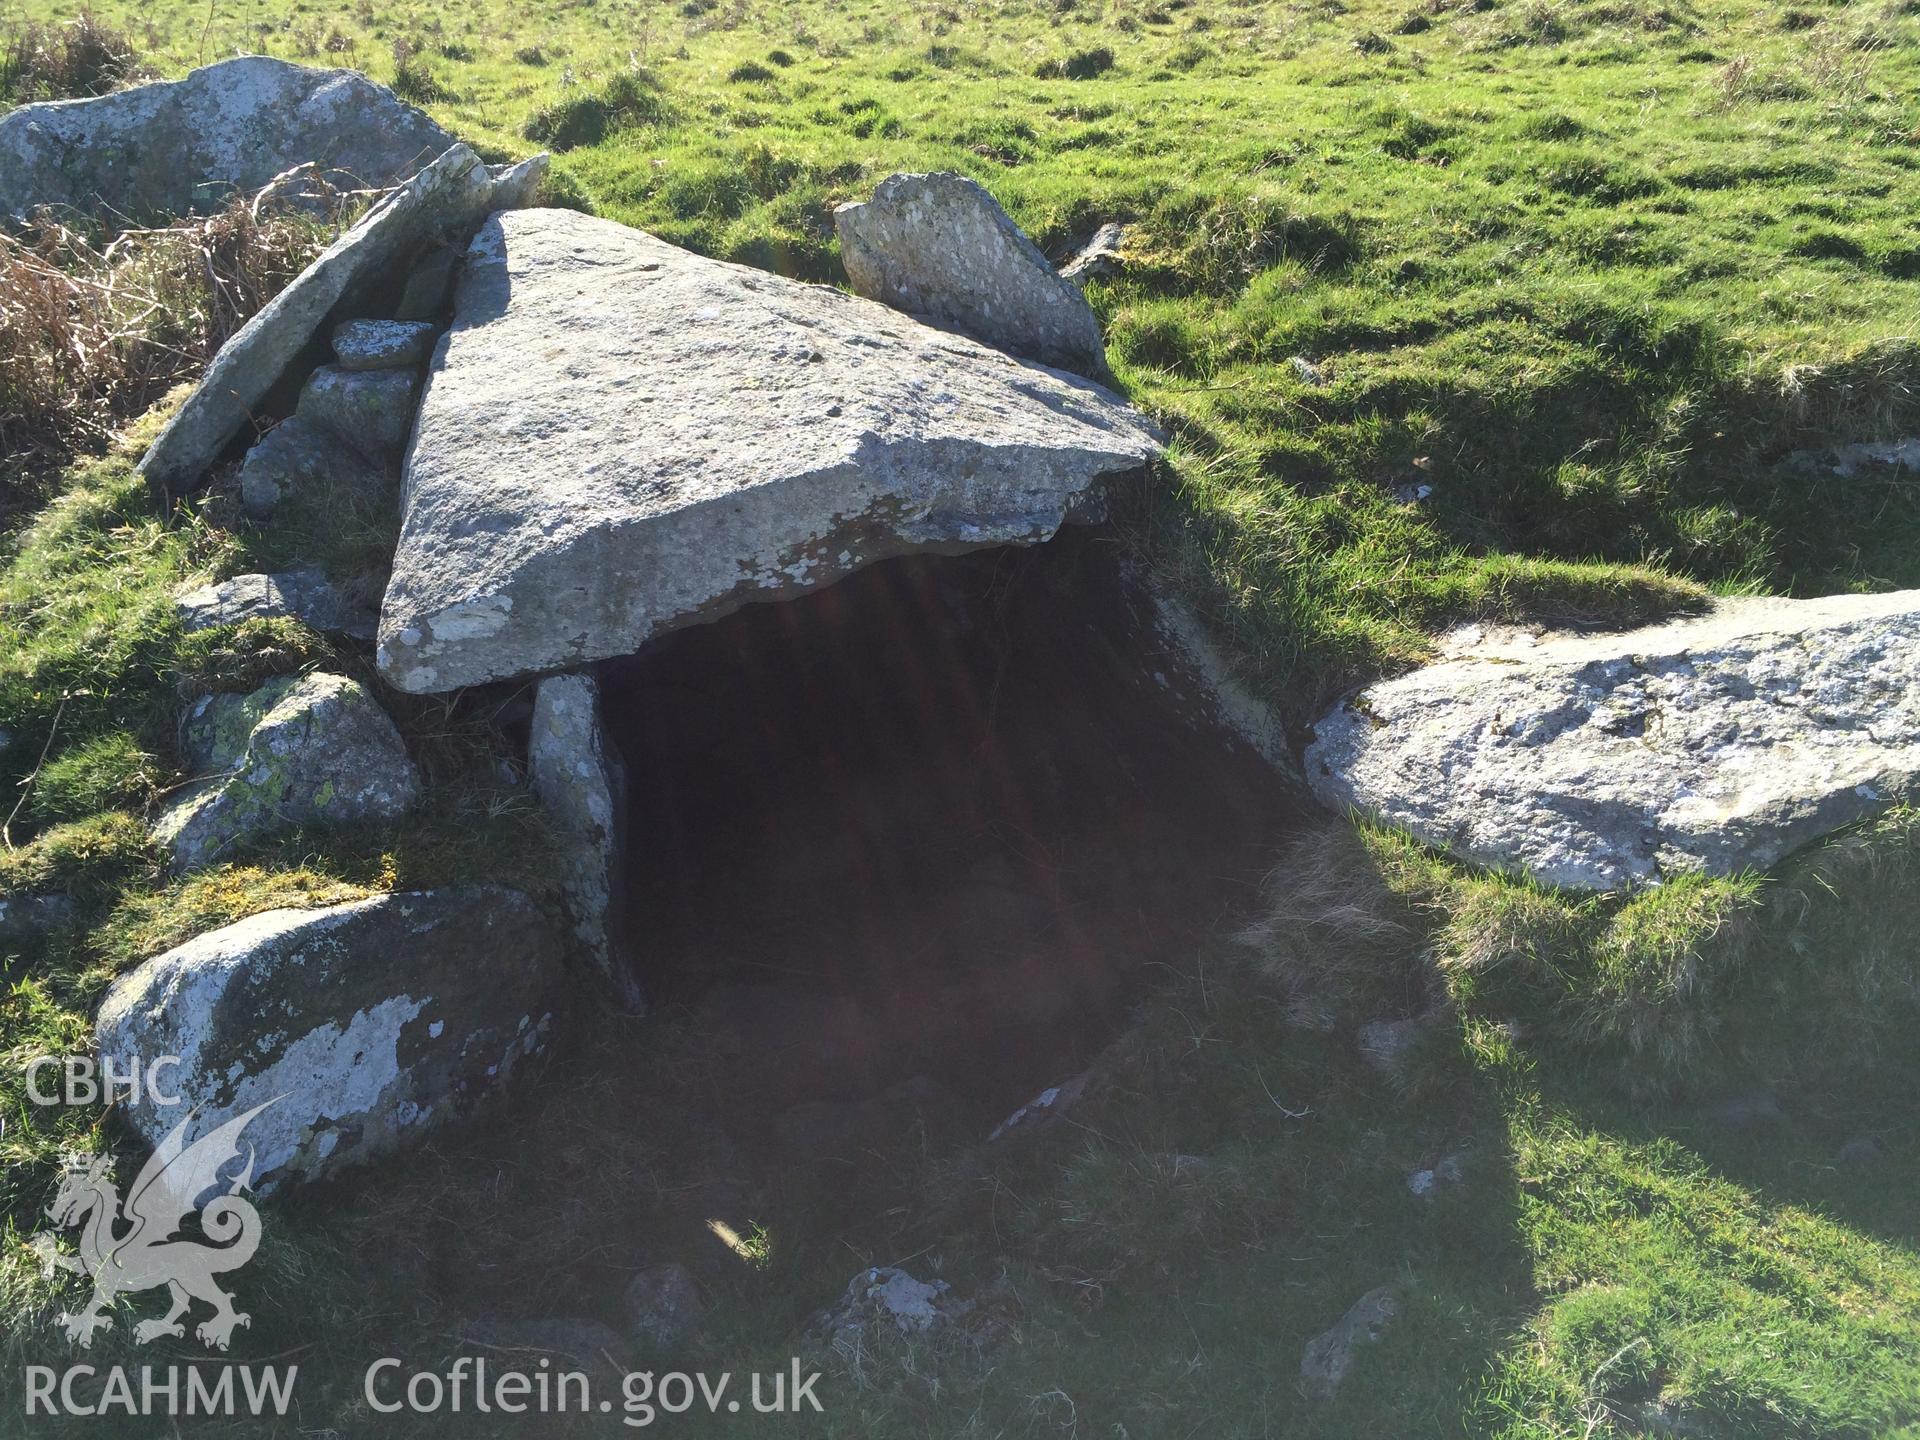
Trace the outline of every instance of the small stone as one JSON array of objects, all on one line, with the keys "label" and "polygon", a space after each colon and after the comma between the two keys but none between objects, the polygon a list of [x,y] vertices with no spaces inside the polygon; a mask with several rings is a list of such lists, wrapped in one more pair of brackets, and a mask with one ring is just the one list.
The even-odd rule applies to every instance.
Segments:
[{"label": "small stone", "polygon": [[372,608],[349,599],[316,568],[275,574],[246,573],[218,583],[184,589],[176,596],[176,610],[187,630],[197,631],[259,618],[293,617],[321,632],[342,634],[371,641],[378,620]]},{"label": "small stone", "polygon": [[1082,1072],[1054,1086],[1048,1088],[1020,1107],[998,1124],[988,1137],[989,1144],[1018,1128],[1031,1129],[1064,1113],[1083,1098],[1090,1081],[1090,1072]]},{"label": "small stone", "polygon": [[323,429],[374,461],[396,457],[410,434],[419,376],[410,369],[354,370],[325,365],[314,371],[300,394],[295,416],[307,425]]},{"label": "small stone", "polygon": [[634,1276],[625,1293],[625,1307],[630,1331],[640,1344],[665,1349],[677,1345],[697,1326],[705,1307],[692,1276],[683,1265],[670,1262],[643,1270]]},{"label": "small stone", "polygon": [[377,470],[359,451],[296,415],[275,426],[248,452],[241,466],[238,481],[243,508],[253,520],[267,520],[287,497],[300,492],[327,494],[360,492],[376,486],[381,478]]},{"label": "small stone", "polygon": [[1059,269],[1060,277],[1081,287],[1092,280],[1113,277],[1121,268],[1120,253],[1125,237],[1125,228],[1117,223],[1108,223],[1101,226],[1084,246]]},{"label": "small stone", "polygon": [[854,1335],[872,1325],[885,1325],[903,1334],[924,1335],[970,1313],[972,1304],[957,1297],[945,1281],[922,1282],[898,1267],[876,1267],[857,1274],[835,1306],[815,1319],[814,1332],[832,1340]]},{"label": "small stone", "polygon": [[459,257],[458,251],[450,246],[439,246],[430,250],[414,267],[409,275],[395,310],[396,318],[402,321],[418,321],[437,322],[444,318],[450,303]]},{"label": "small stone", "polygon": [[437,327],[429,323],[362,319],[343,322],[335,328],[331,340],[333,352],[340,367],[348,371],[362,371],[415,366],[425,362],[432,352],[438,334]]},{"label": "small stone", "polygon": [[1392,1020],[1376,1020],[1361,1026],[1356,1036],[1362,1059],[1372,1068],[1384,1074],[1394,1075],[1403,1071],[1411,1054],[1425,1034],[1430,1023],[1425,1016]]},{"label": "small stone", "polygon": [[418,773],[389,717],[362,685],[346,676],[317,674],[279,679],[246,696],[205,696],[188,719],[184,749],[189,762],[204,778],[168,807],[154,827],[155,839],[171,851],[176,872],[201,868],[247,840],[304,825],[391,818],[409,810],[421,791]]},{"label": "small stone", "polygon": [[1392,1286],[1381,1286],[1361,1297],[1338,1323],[1309,1342],[1304,1351],[1300,1369],[1303,1387],[1312,1399],[1331,1400],[1350,1372],[1361,1348],[1378,1342],[1399,1313],[1400,1308]]},{"label": "small stone", "polygon": [[931,174],[895,174],[880,183],[869,202],[841,204],[833,217],[847,275],[855,292],[908,313],[952,325],[986,343],[1055,366],[1099,378],[1107,371],[1099,323],[1079,289],[1056,274],[1041,252],[983,187],[967,177],[944,171]]},{"label": "small stone", "polygon": [[1444,1158],[1432,1168],[1413,1172],[1407,1178],[1408,1188],[1414,1196],[1431,1201],[1444,1191],[1458,1186],[1462,1181],[1464,1172],[1461,1158],[1457,1153]]},{"label": "small stone", "polygon": [[1858,1136],[1847,1141],[1835,1155],[1836,1163],[1846,1166],[1863,1168],[1879,1164],[1885,1157],[1885,1152],[1877,1140],[1870,1136]]}]

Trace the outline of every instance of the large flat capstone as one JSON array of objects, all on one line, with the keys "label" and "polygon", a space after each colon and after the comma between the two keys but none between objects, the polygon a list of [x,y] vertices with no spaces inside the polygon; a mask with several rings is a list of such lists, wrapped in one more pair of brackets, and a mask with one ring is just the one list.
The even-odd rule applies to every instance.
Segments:
[{"label": "large flat capstone", "polygon": [[695,256],[639,231],[564,210],[496,214],[482,226],[467,254],[453,322],[431,369],[406,468],[403,527],[380,627],[379,667],[399,688],[422,693],[563,668],[635,651],[650,636],[822,585],[876,560],[918,551],[945,553],[1049,539],[1063,522],[1095,511],[1101,477],[1140,468],[1157,450],[1157,434],[1144,418],[1100,385],[1030,364],[845,293]]},{"label": "large flat capstone", "polygon": [[95,98],[40,103],[19,107],[0,120],[0,210],[16,220],[40,205],[71,206],[136,221],[216,208],[235,192],[257,190],[293,166],[312,163],[336,189],[382,188],[404,180],[455,143],[431,118],[355,71],[304,67],[265,56],[231,58],[192,72],[180,81],[158,82]]},{"label": "large flat capstone", "polygon": [[1307,777],[1324,800],[1399,826],[1472,860],[1568,887],[1613,890],[1693,872],[1724,874],[1771,865],[1807,842],[1887,807],[1920,781],[1920,590],[1886,595],[1725,602],[1709,617],[1618,634],[1484,643],[1456,658],[1374,686],[1321,720],[1306,756]]}]

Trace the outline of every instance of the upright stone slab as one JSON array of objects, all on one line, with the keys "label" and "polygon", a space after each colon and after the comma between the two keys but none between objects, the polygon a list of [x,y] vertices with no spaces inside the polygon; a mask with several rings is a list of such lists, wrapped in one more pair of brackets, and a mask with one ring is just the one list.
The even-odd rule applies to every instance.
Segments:
[{"label": "upright stone slab", "polygon": [[545,169],[545,155],[495,173],[466,145],[457,143],[404,185],[388,194],[231,338],[216,355],[203,380],[142,458],[139,469],[158,495],[178,493],[198,482],[341,300],[360,283],[409,263],[428,246],[443,238],[468,234],[492,208],[525,202]]},{"label": "upright stone slab", "polygon": [[1106,374],[1103,340],[1096,317],[1077,286],[1060,277],[1039,250],[983,187],[962,175],[942,173],[896,174],[881,182],[869,202],[841,204],[833,215],[844,266],[855,292],[903,311],[959,328],[989,344],[1085,375]]},{"label": "upright stone slab", "polygon": [[179,1057],[167,1080],[181,1103],[164,1106],[146,1092],[121,1105],[124,1118],[150,1143],[158,1143],[193,1112],[191,1140],[265,1103],[245,1135],[263,1191],[402,1148],[506,1083],[518,1064],[545,1046],[562,978],[559,948],[545,914],[524,895],[492,886],[390,895],[317,909],[268,911],[209,932],[145,962],[113,983],[102,1004],[94,1030],[99,1053],[121,1073],[161,1056]]},{"label": "upright stone slab", "polygon": [[1063,522],[1097,512],[1101,479],[1141,468],[1160,448],[1152,425],[1099,384],[1037,367],[844,293],[693,255],[639,231],[569,211],[532,210],[497,214],[479,229],[464,266],[453,324],[431,369],[406,466],[403,528],[381,618],[379,666],[399,688],[421,693],[560,669],[634,651],[651,636],[820,586],[876,560],[921,551],[943,553],[1048,540]]},{"label": "upright stone slab", "polygon": [[1815,838],[1884,809],[1920,782],[1920,590],[1886,595],[1726,602],[1710,617],[1618,634],[1484,644],[1462,656],[1371,687],[1321,720],[1304,759],[1309,781],[1325,801],[1401,827],[1466,858],[1576,889],[1615,890],[1697,871],[1720,875],[1767,867]]},{"label": "upright stone slab", "polygon": [[645,1004],[622,945],[620,897],[626,781],[622,762],[603,725],[598,684],[589,674],[549,676],[537,686],[529,747],[530,776],[568,851],[565,899],[582,950],[626,1008],[637,1013]]},{"label": "upright stone slab", "polygon": [[422,112],[354,70],[304,67],[268,56],[235,57],[194,71],[181,80],[146,84],[97,98],[45,102],[18,107],[0,119],[0,212],[17,220],[40,205],[71,207],[137,222],[217,208],[236,192],[255,192],[294,166],[312,164],[335,189],[363,190],[390,186],[407,179],[454,144],[454,138]]}]

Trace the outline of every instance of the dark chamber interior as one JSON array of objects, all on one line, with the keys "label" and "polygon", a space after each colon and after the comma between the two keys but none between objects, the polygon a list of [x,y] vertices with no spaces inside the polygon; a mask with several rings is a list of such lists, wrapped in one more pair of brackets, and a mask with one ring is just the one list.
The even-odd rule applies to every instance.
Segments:
[{"label": "dark chamber interior", "polygon": [[606,713],[631,775],[624,935],[655,1014],[688,1016],[730,1037],[734,1094],[787,1104],[870,1095],[912,1078],[1011,1104],[1082,1066],[1113,1033],[1153,965],[1189,965],[1206,933],[1245,912],[1298,799],[1255,751],[1216,724],[1190,675],[1153,626],[1151,601],[1126,576],[1118,545],[1097,531],[1073,530],[1043,547],[885,561],[797,601],[753,605],[720,621],[669,635],[603,671]]}]

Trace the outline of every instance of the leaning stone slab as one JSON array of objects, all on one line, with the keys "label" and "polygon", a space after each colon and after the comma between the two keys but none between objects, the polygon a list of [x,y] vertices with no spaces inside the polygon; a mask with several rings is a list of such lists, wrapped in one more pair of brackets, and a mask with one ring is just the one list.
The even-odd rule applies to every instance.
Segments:
[{"label": "leaning stone slab", "polygon": [[1322,720],[1305,758],[1309,781],[1325,801],[1407,829],[1474,861],[1576,889],[1615,890],[1697,871],[1720,875],[1767,867],[1813,839],[1886,808],[1920,781],[1920,590],[1887,595],[1724,602],[1711,616],[1621,634],[1496,642],[1366,690]]},{"label": "leaning stone slab", "polygon": [[625,766],[603,726],[598,683],[589,674],[550,676],[537,685],[529,746],[530,777],[567,849],[566,903],[577,939],[593,965],[630,1011],[643,1010],[644,1002],[617,934],[626,788]]},{"label": "leaning stone slab", "polygon": [[344,297],[357,286],[409,263],[428,246],[444,238],[468,235],[486,214],[503,204],[524,202],[545,170],[546,156],[538,156],[512,169],[492,172],[469,147],[457,143],[401,187],[389,193],[229,340],[216,355],[203,380],[141,460],[139,469],[158,495],[174,494],[194,485],[252,415],[258,405]]},{"label": "leaning stone slab", "polygon": [[258,190],[292,167],[317,163],[323,179],[340,190],[383,188],[408,178],[455,141],[426,115],[355,71],[304,67],[268,57],[240,57],[195,70],[183,79],[144,85],[102,97],[25,105],[0,118],[0,212],[17,220],[41,205],[66,206],[138,221],[218,208],[231,194]]},{"label": "leaning stone slab", "polygon": [[175,871],[207,866],[244,839],[308,825],[388,818],[404,813],[419,796],[420,778],[390,719],[364,687],[346,676],[319,674],[278,679],[247,695],[221,694],[202,698],[188,719],[185,748],[189,765],[204,779],[168,808],[155,826],[155,838],[172,852]]},{"label": "leaning stone slab", "polygon": [[304,569],[276,574],[253,573],[236,576],[220,582],[183,589],[176,597],[176,610],[187,631],[196,631],[258,619],[293,618],[319,631],[371,640],[378,620],[371,608],[347,596],[318,569]]},{"label": "leaning stone slab", "polygon": [[562,974],[551,924],[536,905],[515,891],[481,887],[392,895],[313,910],[273,910],[211,931],[142,964],[110,987],[94,1031],[100,1055],[120,1065],[177,1055],[178,1105],[159,1105],[146,1093],[121,1108],[129,1124],[155,1145],[193,1112],[191,1140],[263,1104],[244,1135],[264,1192],[402,1148],[504,1084],[526,1057],[544,1047]]},{"label": "leaning stone slab", "polygon": [[344,321],[334,329],[330,342],[340,369],[351,371],[376,370],[398,367],[408,367],[424,363],[431,353],[438,333],[435,326],[428,322],[366,319]]},{"label": "leaning stone slab", "polygon": [[939,323],[953,325],[991,345],[1086,375],[1106,374],[1103,341],[1097,319],[1077,286],[1058,276],[1045,257],[981,185],[955,173],[928,174],[895,174],[879,184],[870,202],[839,205],[833,217],[845,268],[855,293]]},{"label": "leaning stone slab", "polygon": [[461,279],[455,319],[429,376],[406,466],[403,529],[381,617],[380,668],[400,688],[421,693],[566,668],[634,651],[650,637],[764,600],[786,599],[889,556],[1043,542],[1065,521],[1095,512],[1102,478],[1142,467],[1159,447],[1146,419],[1097,384],[1031,365],[843,293],[696,256],[639,231],[569,211],[533,210],[497,214],[476,235]]}]

